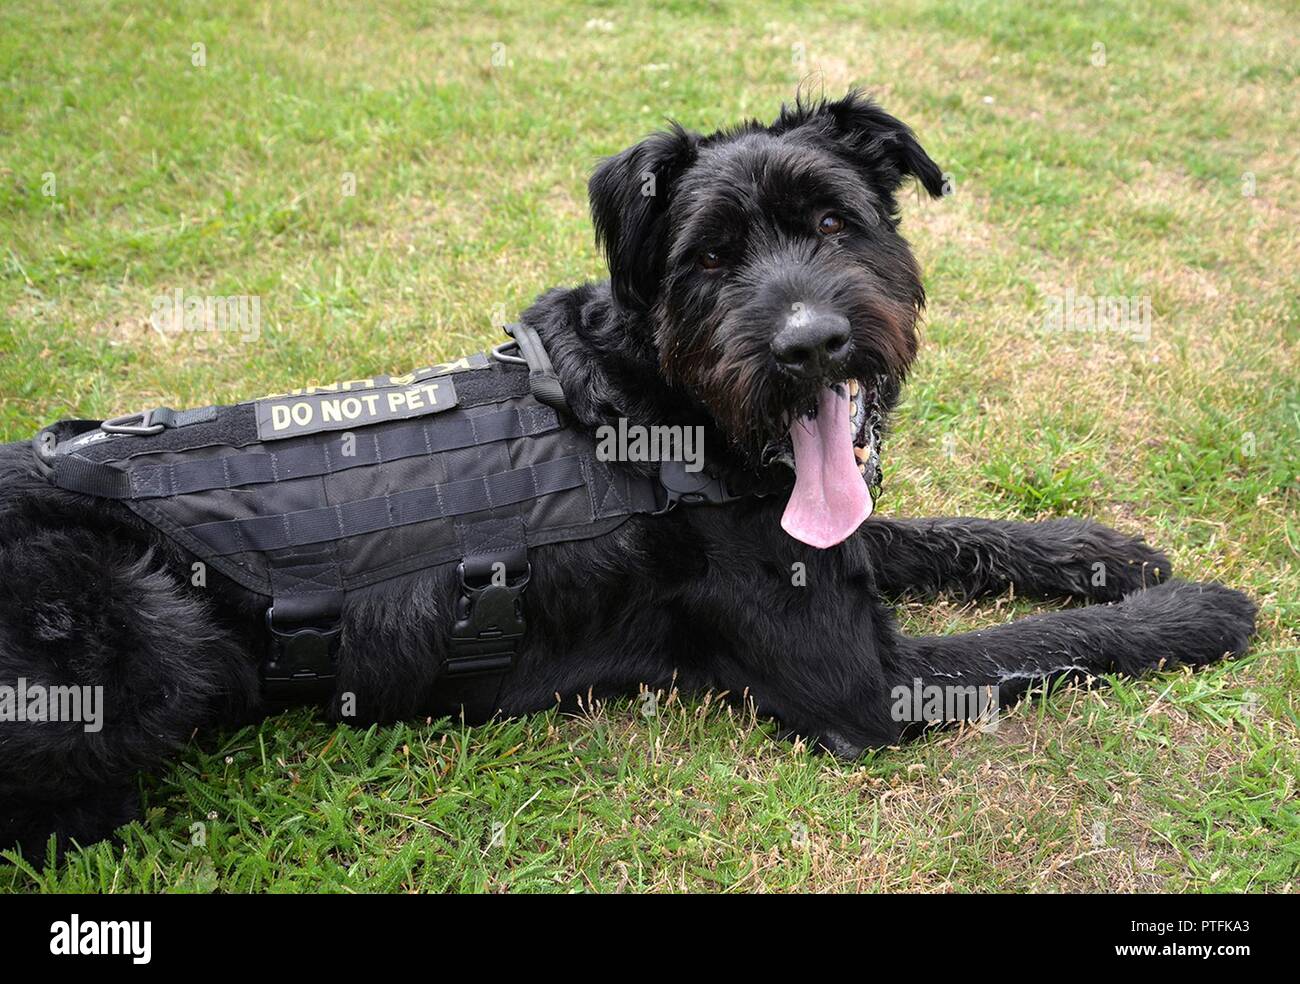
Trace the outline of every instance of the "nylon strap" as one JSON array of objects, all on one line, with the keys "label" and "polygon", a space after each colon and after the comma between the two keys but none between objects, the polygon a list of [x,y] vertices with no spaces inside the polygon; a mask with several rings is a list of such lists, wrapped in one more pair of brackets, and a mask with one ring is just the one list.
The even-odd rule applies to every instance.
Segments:
[{"label": "nylon strap", "polygon": [[513,669],[526,628],[524,594],[530,576],[525,529],[519,516],[489,521],[456,524],[464,559],[458,567],[459,594],[455,604],[453,624],[433,697],[440,712],[455,715],[462,712],[467,722],[489,720],[498,710],[501,687],[507,674]]},{"label": "nylon strap", "polygon": [[[90,461],[74,454],[55,457],[53,482],[61,488],[107,498],[124,499],[158,498],[338,473],[353,468],[549,432],[561,427],[557,414],[548,407],[521,408],[512,407],[475,416],[465,415],[405,423],[369,433],[361,429],[352,455],[331,454],[325,442],[311,441],[273,451],[257,451],[216,458],[203,458],[159,464],[132,461],[129,470],[113,463]],[[211,419],[205,416],[186,422],[195,423]]]},{"label": "nylon strap", "polygon": [[268,632],[266,657],[261,665],[264,699],[273,704],[292,704],[306,697],[324,701],[333,690],[338,671],[338,654],[344,593],[340,578],[336,544],[329,544],[311,551],[274,562],[271,567],[273,601],[265,616]]},{"label": "nylon strap", "polygon": [[157,408],[148,415],[148,419],[151,424],[161,425],[165,428],[176,428],[189,426],[193,424],[215,420],[219,410],[217,406],[202,407],[178,411],[168,407]]},{"label": "nylon strap", "polygon": [[94,496],[115,499],[131,499],[131,482],[129,473],[121,467],[104,462],[90,461],[73,454],[56,456],[51,479],[54,484],[61,488]]},{"label": "nylon strap", "polygon": [[549,432],[561,427],[556,413],[545,407],[536,407],[527,412],[517,406],[480,415],[407,422],[373,432],[358,431],[353,455],[330,453],[327,443],[315,440],[274,451],[259,451],[223,457],[153,465],[142,462],[131,468],[131,499],[154,498],[333,474],[350,469]]},{"label": "nylon strap", "polygon": [[517,503],[583,485],[585,480],[581,467],[581,457],[576,454],[485,476],[328,506],[272,515],[213,522],[190,527],[188,531],[218,556],[248,551],[271,551],[375,532],[383,529],[454,516]]}]

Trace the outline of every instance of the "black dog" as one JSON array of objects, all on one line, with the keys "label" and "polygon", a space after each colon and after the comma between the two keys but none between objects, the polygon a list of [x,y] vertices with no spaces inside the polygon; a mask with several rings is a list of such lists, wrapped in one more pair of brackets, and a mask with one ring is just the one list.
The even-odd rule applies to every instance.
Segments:
[{"label": "black dog", "polygon": [[[843,100],[786,107],[770,127],[753,122],[706,137],[675,126],[601,163],[590,182],[591,210],[612,280],[548,292],[522,316],[548,347],[579,427],[615,424],[702,426],[714,441],[716,462],[730,475],[795,473],[790,493],[633,518],[603,537],[534,551],[527,640],[495,703],[505,715],[525,714],[584,697],[635,693],[639,685],[750,694],[760,711],[840,756],[895,742],[925,725],[916,713],[897,714],[895,693],[917,686],[992,687],[1005,705],[1046,679],[1117,671],[1135,673],[1176,662],[1198,665],[1243,652],[1254,627],[1254,604],[1221,585],[1171,581],[1167,557],[1139,541],[1084,521],[870,520],[881,421],[895,403],[916,349],[915,325],[925,299],[917,264],[899,232],[895,193],[909,175],[937,198],[944,177],[907,127],[855,92]],[[52,833],[86,843],[106,836],[138,813],[135,775],[159,767],[200,728],[239,724],[263,716],[258,674],[265,600],[217,575],[202,589],[189,584],[190,557],[123,507],[52,487],[38,472],[26,443],[0,448],[0,686],[27,682],[103,686],[106,708],[102,731],[66,723],[0,722],[0,842],[38,851]],[[453,574],[441,568],[415,580],[379,583],[348,598],[336,692],[357,695],[352,724],[454,712],[435,679],[452,622]],[[1008,589],[1036,597],[1069,596],[1112,604],[1063,610],[968,634],[913,639],[900,634],[882,596],[943,592],[971,596]]]}]

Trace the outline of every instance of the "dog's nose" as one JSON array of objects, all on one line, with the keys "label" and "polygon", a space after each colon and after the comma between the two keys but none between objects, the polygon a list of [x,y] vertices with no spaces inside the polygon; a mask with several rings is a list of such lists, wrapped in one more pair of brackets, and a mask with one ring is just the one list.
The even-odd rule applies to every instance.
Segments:
[{"label": "dog's nose", "polygon": [[772,351],[779,364],[787,371],[796,376],[811,377],[823,374],[844,360],[849,351],[850,327],[847,318],[839,314],[817,313],[809,317],[791,318],[771,342]]}]

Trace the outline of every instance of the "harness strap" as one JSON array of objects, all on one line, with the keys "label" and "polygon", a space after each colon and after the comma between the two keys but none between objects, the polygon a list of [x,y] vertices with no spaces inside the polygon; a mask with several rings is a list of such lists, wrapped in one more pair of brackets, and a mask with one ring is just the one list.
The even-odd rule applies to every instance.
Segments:
[{"label": "harness strap", "polygon": [[219,409],[216,405],[179,411],[166,407],[162,407],[123,415],[103,421],[100,426],[106,433],[143,436],[153,435],[169,428],[178,428],[214,420]]},{"label": "harness strap", "polygon": [[[304,443],[274,451],[256,451],[216,458],[203,458],[160,464],[133,462],[128,469],[106,461],[92,461],[75,454],[57,454],[58,435],[49,428],[38,434],[35,444],[38,459],[52,470],[51,480],[61,488],[114,499],[148,499],[326,475],[375,464],[541,434],[560,429],[561,423],[555,411],[547,407],[509,408],[473,416],[465,415],[404,423],[357,440],[354,456],[331,455],[321,443]],[[191,418],[188,423],[206,422],[211,416]],[[86,430],[104,426],[93,422],[77,422],[94,425]]]},{"label": "harness strap", "polygon": [[580,456],[572,455],[489,475],[328,506],[277,514],[204,523],[189,528],[189,532],[218,556],[248,551],[271,551],[323,542],[446,517],[457,516],[521,502],[585,484]]},{"label": "harness strap", "polygon": [[273,600],[265,615],[268,632],[267,654],[262,667],[263,695],[272,704],[291,704],[306,698],[320,701],[328,698],[335,685],[344,593],[333,548],[325,548],[273,566],[271,571]]},{"label": "harness strap", "polygon": [[[55,485],[61,488],[94,496],[115,499],[128,499],[132,497],[130,473],[125,470],[109,463],[91,461],[75,455],[54,455],[50,443],[51,453],[44,452],[37,445],[37,461],[50,471],[48,476]],[[47,431],[37,435],[38,442]]]},{"label": "harness strap", "polygon": [[658,484],[662,487],[663,501],[654,514],[661,515],[680,505],[723,504],[749,498],[767,496],[789,488],[789,479],[782,475],[772,473],[762,476],[748,475],[729,479],[705,468],[697,472],[687,471],[683,462],[676,460],[667,460],[660,463]]},{"label": "harness strap", "polygon": [[269,483],[290,479],[335,474],[354,468],[540,434],[559,429],[561,423],[553,410],[542,407],[526,412],[514,407],[475,416],[465,416],[404,423],[357,440],[354,455],[331,454],[324,444],[312,442],[275,451],[261,451],[223,457],[154,465],[141,463],[131,468],[132,499],[151,498]]},{"label": "harness strap", "polygon": [[[450,714],[462,709],[467,720],[487,720],[498,710],[500,689],[508,673],[513,669],[527,628],[524,592],[531,575],[522,523],[516,521],[489,528],[485,524],[476,531],[462,531],[468,552],[456,571],[459,585],[452,628],[437,685],[436,699]],[[516,540],[516,546],[487,550],[487,544],[499,544],[503,538]]]},{"label": "harness strap", "polygon": [[530,391],[537,400],[557,410],[568,412],[568,403],[559,380],[544,346],[536,330],[522,322],[506,326],[505,331],[514,339],[523,358],[528,365]]}]

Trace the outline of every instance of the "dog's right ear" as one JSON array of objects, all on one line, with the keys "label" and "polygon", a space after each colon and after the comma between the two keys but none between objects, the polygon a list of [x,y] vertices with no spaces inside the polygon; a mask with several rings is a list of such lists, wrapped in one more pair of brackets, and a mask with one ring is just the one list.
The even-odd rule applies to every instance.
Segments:
[{"label": "dog's right ear", "polygon": [[668,131],[658,133],[604,161],[596,169],[589,180],[589,198],[597,245],[605,251],[611,276],[611,286],[617,303],[628,309],[647,309],[652,303],[662,277],[667,249],[666,213],[673,182],[695,159],[701,137],[673,123]]}]

